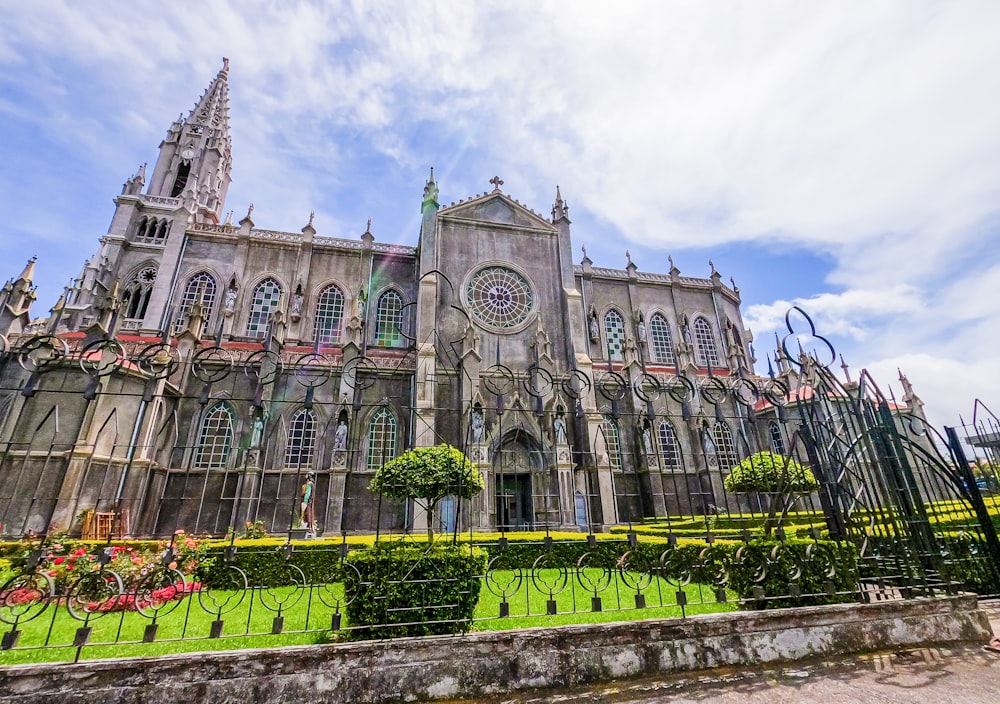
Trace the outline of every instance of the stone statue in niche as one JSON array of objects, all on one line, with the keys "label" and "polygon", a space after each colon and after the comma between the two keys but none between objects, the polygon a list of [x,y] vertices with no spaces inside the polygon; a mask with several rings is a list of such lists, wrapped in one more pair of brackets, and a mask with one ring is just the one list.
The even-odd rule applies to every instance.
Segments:
[{"label": "stone statue in niche", "polygon": [[638,339],[640,344],[645,344],[647,341],[647,330],[645,322],[643,316],[639,313],[638,320],[637,330],[638,334]]},{"label": "stone statue in niche", "polygon": [[256,416],[253,422],[250,445],[250,447],[255,448],[259,447],[262,440],[265,423],[265,418],[263,414]]},{"label": "stone statue in niche", "polygon": [[229,317],[234,313],[235,309],[237,294],[237,290],[235,286],[235,281],[227,288],[225,296],[224,307],[225,316]]},{"label": "stone statue in niche", "polygon": [[566,425],[561,408],[560,408],[553,422],[553,429],[556,445],[563,445],[567,444]]},{"label": "stone statue in niche", "polygon": [[472,411],[470,423],[471,435],[472,442],[477,444],[482,442],[484,437],[484,418],[481,406],[477,403]]},{"label": "stone statue in niche", "polygon": [[345,420],[340,420],[334,436],[334,450],[342,450],[346,449],[348,431],[348,427]]},{"label": "stone statue in niche", "polygon": [[647,424],[642,431],[642,440],[644,452],[648,456],[652,456],[653,452],[650,427]]},{"label": "stone statue in niche", "polygon": [[598,320],[595,312],[593,312],[590,318],[589,327],[591,341],[595,342],[599,341],[600,337],[600,332]]},{"label": "stone statue in niche", "polygon": [[297,320],[301,315],[304,299],[301,290],[301,285],[293,295],[291,300],[290,313],[293,320]]}]

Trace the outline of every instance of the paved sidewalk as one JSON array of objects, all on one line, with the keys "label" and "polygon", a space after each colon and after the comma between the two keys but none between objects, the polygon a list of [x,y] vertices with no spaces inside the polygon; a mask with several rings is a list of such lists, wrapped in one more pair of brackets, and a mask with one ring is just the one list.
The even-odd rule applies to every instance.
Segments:
[{"label": "paved sidewalk", "polygon": [[[661,702],[729,704],[1000,704],[1000,655],[983,651],[981,645],[971,644],[966,646],[916,649],[841,658],[836,661],[801,662],[778,666],[747,669],[724,668],[644,680],[634,680],[560,692],[534,692],[488,700],[494,704],[560,704],[566,702],[598,704],[657,704]],[[1000,600],[981,604],[989,617],[995,633],[1000,634]]]}]

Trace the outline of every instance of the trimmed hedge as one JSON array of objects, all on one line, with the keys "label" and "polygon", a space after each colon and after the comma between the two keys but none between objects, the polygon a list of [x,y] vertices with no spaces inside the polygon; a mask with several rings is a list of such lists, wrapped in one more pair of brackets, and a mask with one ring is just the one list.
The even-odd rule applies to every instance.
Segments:
[{"label": "trimmed hedge", "polygon": [[354,627],[346,633],[352,639],[365,639],[462,633],[469,630],[482,585],[481,575],[486,571],[486,553],[480,549],[466,545],[430,546],[414,547],[397,543],[381,543],[368,550],[352,552],[347,556],[347,564],[354,569],[344,570],[346,609],[349,624]]}]

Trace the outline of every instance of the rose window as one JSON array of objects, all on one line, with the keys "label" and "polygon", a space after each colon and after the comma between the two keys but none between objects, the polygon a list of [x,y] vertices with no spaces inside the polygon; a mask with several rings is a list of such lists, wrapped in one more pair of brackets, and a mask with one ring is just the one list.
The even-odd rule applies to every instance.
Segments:
[{"label": "rose window", "polygon": [[533,309],[534,298],[531,286],[525,278],[511,269],[501,266],[488,266],[477,272],[468,282],[465,292],[470,314],[478,321],[489,327],[500,330],[508,330],[518,327],[527,320]]}]

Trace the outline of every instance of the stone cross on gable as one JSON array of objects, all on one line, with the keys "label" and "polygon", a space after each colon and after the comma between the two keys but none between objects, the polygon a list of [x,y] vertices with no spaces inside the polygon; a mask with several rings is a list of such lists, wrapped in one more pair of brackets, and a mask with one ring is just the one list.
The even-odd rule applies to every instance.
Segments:
[{"label": "stone cross on gable", "polygon": [[504,182],[499,176],[495,176],[489,181],[494,187],[494,191],[499,191]]}]

